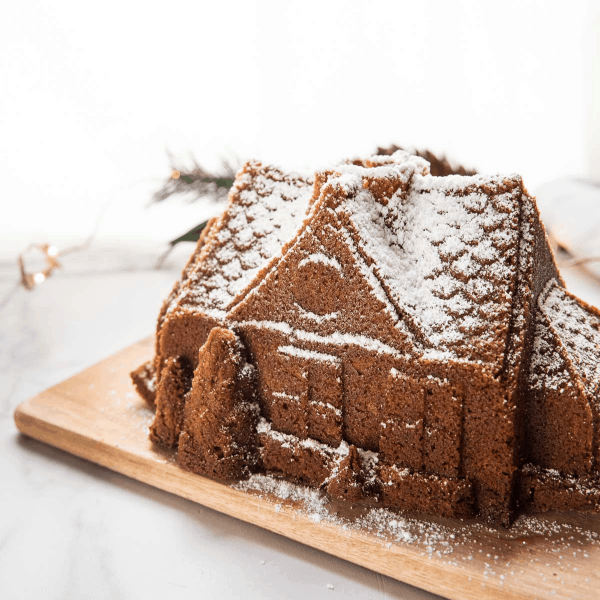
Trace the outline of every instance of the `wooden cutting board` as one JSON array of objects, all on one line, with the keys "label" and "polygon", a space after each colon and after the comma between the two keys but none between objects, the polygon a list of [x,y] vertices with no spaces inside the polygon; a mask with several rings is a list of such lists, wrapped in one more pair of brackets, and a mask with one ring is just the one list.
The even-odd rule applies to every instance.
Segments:
[{"label": "wooden cutting board", "polygon": [[138,480],[399,580],[452,599],[521,598],[600,598],[600,516],[562,514],[521,517],[510,530],[498,530],[476,521],[454,521],[394,515],[386,511],[358,511],[357,515],[340,514],[318,493],[260,476],[244,486],[228,486],[182,470],[176,463],[172,452],[158,449],[147,440],[147,429],[152,419],[152,412],[134,391],[128,373],[152,356],[154,339],[148,338],[30,399],[18,407],[15,413],[16,426],[24,434]]}]

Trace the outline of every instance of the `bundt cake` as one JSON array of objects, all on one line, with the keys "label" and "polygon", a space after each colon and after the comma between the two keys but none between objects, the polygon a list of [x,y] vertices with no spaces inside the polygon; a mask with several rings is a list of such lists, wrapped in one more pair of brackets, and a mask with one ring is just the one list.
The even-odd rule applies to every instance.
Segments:
[{"label": "bundt cake", "polygon": [[323,489],[334,498],[450,517],[480,516],[507,526],[519,510],[596,509],[600,506],[600,312],[565,291],[534,202],[518,176],[431,175],[426,160],[399,150],[392,155],[352,161],[307,177],[251,161],[239,171],[223,214],[208,223],[180,279],[165,302],[158,319],[155,359],[131,374],[138,390],[157,410],[149,437],[159,445],[177,448],[180,465],[204,475],[231,482],[262,471]]}]

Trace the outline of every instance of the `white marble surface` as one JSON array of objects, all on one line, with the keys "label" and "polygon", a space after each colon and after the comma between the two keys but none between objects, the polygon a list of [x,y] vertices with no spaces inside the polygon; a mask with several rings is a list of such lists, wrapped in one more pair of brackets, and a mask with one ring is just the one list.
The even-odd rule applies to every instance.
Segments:
[{"label": "white marble surface", "polygon": [[[161,249],[95,248],[64,261],[64,269],[33,292],[17,291],[0,312],[0,559],[0,599],[189,598],[319,598],[352,597],[370,599],[395,598],[425,600],[435,596],[137,482],[20,435],[13,424],[13,411],[20,402],[151,333],[161,301],[171,288],[190,246],[170,258],[163,272],[149,269]],[[16,244],[13,253],[6,247],[0,256],[0,301],[12,287],[16,274],[13,260],[22,246]]]}]

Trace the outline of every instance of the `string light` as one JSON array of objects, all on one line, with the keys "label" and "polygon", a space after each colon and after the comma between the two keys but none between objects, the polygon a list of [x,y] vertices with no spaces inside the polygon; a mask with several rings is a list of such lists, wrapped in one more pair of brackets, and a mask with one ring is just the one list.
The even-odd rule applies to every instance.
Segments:
[{"label": "string light", "polygon": [[[43,283],[46,279],[52,275],[55,270],[61,266],[57,258],[61,253],[57,247],[49,244],[31,244],[26,251],[18,256],[18,263],[20,271],[20,284],[27,290],[31,290],[37,285]],[[26,270],[25,263],[25,255],[34,250],[38,250],[43,254],[47,267],[37,272],[31,273]]]},{"label": "string light", "polygon": [[[84,250],[90,245],[96,234],[99,223],[105,210],[108,205],[108,202],[102,211],[99,215],[93,230],[88,238],[83,244],[60,250],[57,246],[44,243],[36,244],[32,244],[22,253],[17,258],[20,274],[20,281],[16,284],[15,291],[20,285],[29,291],[33,290],[36,286],[45,282],[48,278],[52,276],[56,269],[62,268],[58,258],[75,251]],[[45,268],[35,272],[30,272],[26,269],[25,256],[33,251],[37,251],[41,252],[45,260]],[[181,179],[181,172],[177,169],[172,169],[169,179],[176,180]],[[0,302],[0,310],[4,306],[9,298],[13,294],[14,289],[7,297]]]},{"label": "string light", "polygon": [[[61,264],[57,259],[72,252],[87,250],[95,238],[100,224],[105,213],[114,200],[114,196],[105,202],[97,217],[92,230],[85,241],[81,244],[62,249],[54,245],[41,243],[37,244],[32,244],[23,252],[17,256],[17,264],[21,275],[10,292],[0,299],[0,310],[1,312],[20,287],[30,291],[47,280],[53,274],[56,269],[61,268]],[[33,251],[37,251],[41,252],[45,260],[45,268],[33,272],[27,271],[25,260],[25,256]],[[173,177],[180,177],[178,170],[176,175],[172,172]]]}]

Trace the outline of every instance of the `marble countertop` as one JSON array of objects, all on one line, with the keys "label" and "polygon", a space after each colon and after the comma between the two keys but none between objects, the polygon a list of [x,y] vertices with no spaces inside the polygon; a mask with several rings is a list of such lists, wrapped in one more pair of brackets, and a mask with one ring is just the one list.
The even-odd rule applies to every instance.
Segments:
[{"label": "marble countertop", "polygon": [[[163,298],[167,295],[192,247],[188,246],[171,256],[161,272],[151,268],[163,248],[98,247],[64,260],[64,269],[33,291],[15,290],[0,311],[0,548],[0,597],[14,599],[183,598],[315,598],[354,597],[368,599],[395,598],[416,600],[436,597],[424,592],[167,493],[158,490],[20,435],[14,425],[13,412],[19,403],[151,333]],[[13,289],[17,272],[13,261],[23,244],[4,250],[0,256],[0,303]]]},{"label": "marble countertop", "polygon": [[[151,267],[163,248],[114,246],[94,247],[66,261],[62,271],[31,292],[14,288],[16,273],[14,258],[20,249],[16,245],[12,256],[5,248],[0,258],[0,299],[9,298],[0,312],[0,428],[0,598],[172,598],[332,598],[337,597],[429,599],[435,596],[130,479],[20,435],[13,422],[13,412],[19,403],[151,333],[161,303],[170,289],[192,247],[182,247],[170,257],[160,272]],[[574,272],[566,274],[570,289],[593,304],[600,305],[600,287]]]}]

